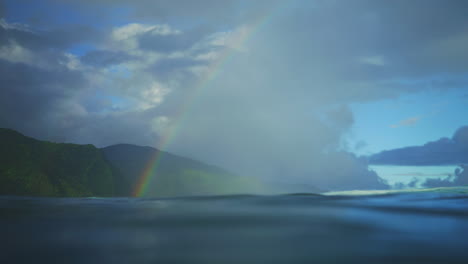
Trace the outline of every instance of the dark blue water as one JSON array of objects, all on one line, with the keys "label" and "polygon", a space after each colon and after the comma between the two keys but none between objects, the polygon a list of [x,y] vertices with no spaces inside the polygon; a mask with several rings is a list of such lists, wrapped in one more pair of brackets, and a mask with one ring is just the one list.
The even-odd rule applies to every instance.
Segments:
[{"label": "dark blue water", "polygon": [[247,263],[468,263],[468,187],[417,192],[349,196],[337,195],[328,196],[303,194],[270,196],[240,196],[157,199],[115,198],[111,199],[75,198],[36,198],[0,197],[0,263],[234,263],[238,264]]}]

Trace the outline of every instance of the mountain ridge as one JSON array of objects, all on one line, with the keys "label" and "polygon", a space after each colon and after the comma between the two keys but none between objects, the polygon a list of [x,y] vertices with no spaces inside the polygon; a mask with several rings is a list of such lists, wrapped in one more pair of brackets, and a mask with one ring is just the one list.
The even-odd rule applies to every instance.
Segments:
[{"label": "mountain ridge", "polygon": [[0,128],[0,195],[58,196],[65,197],[106,196],[131,196],[147,167],[155,165],[150,163],[155,161],[156,155],[158,160],[157,169],[146,173],[147,180],[146,197],[182,196],[193,195],[208,195],[241,193],[258,187],[258,183],[246,177],[241,177],[230,173],[221,168],[188,158],[176,155],[148,146],[140,146],[124,143],[98,148],[90,144],[83,145],[68,143],[60,143],[38,140],[24,135],[12,129]]}]

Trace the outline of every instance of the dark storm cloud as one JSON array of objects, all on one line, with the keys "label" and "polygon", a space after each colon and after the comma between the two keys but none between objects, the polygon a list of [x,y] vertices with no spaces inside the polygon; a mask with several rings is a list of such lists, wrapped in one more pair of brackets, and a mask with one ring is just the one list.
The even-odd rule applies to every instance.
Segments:
[{"label": "dark storm cloud", "polygon": [[80,89],[86,83],[81,74],[63,68],[59,70],[49,70],[41,69],[21,63],[13,63],[0,59],[0,123],[2,127],[7,127],[20,130],[25,133],[32,135],[43,137],[48,130],[59,130],[54,132],[54,134],[60,134],[65,132],[57,129],[57,127],[49,127],[54,120],[48,120],[53,117],[54,112],[63,110],[64,103],[75,91]]},{"label": "dark storm cloud", "polygon": [[[343,88],[343,84],[325,91],[336,94],[338,89],[347,99],[357,95],[357,99],[372,99],[375,90],[384,97],[392,93],[397,94],[408,91],[415,91],[429,88],[420,86],[393,82],[397,80],[419,79],[450,72],[456,74],[463,74],[468,67],[467,56],[464,50],[468,34],[467,5],[465,1],[364,1],[321,1],[313,7],[294,11],[294,18],[290,17],[275,21],[275,28],[279,31],[289,33],[270,35],[274,38],[269,40],[269,45],[277,45],[276,51],[283,49],[287,56],[280,59],[288,66],[293,65],[301,67],[302,61],[309,60],[307,63],[321,69],[308,73],[311,78],[332,84],[338,79],[348,84],[355,82],[373,83],[374,88],[364,89],[365,93]],[[435,88],[446,88],[440,85]]]},{"label": "dark storm cloud", "polygon": [[388,165],[456,165],[466,163],[468,163],[468,126],[458,128],[452,138],[443,138],[433,142],[429,142],[422,146],[416,146],[384,151],[376,154],[369,157],[370,164]]},{"label": "dark storm cloud", "polygon": [[8,27],[4,25],[0,25],[0,44],[3,45],[8,44],[9,41],[15,41],[21,43],[21,44],[40,48],[49,47],[49,44],[54,44],[53,42],[42,36],[34,33],[26,29],[19,29],[17,25],[16,27],[12,26]]},{"label": "dark storm cloud", "polygon": [[[99,7],[108,7],[113,6],[128,7],[133,10],[132,14],[133,18],[156,19],[162,20],[172,18],[195,18],[198,23],[214,19],[225,23],[231,21],[235,18],[239,19],[243,14],[242,4],[248,3],[252,1],[226,0],[222,1],[214,0],[199,0],[195,1],[187,0],[157,0],[159,1],[145,0],[134,1],[128,0],[76,0],[71,2],[86,8],[98,6]],[[55,0],[56,3],[60,1]]]},{"label": "dark storm cloud", "polygon": [[94,50],[87,53],[79,59],[84,63],[89,64],[95,66],[101,67],[105,67],[111,65],[119,64],[127,61],[136,59],[137,58],[124,52],[116,51],[98,50]]},{"label": "dark storm cloud", "polygon": [[5,14],[5,8],[3,2],[0,2],[0,18],[1,20],[4,16]]},{"label": "dark storm cloud", "polygon": [[[322,68],[328,68],[336,75],[348,80],[384,80],[394,78],[403,78],[424,77],[429,74],[438,74],[442,71],[460,72],[467,69],[467,58],[464,52],[467,23],[466,14],[468,10],[466,1],[460,0],[439,1],[435,0],[418,0],[409,2],[401,0],[389,1],[357,0],[353,1],[293,1],[279,2],[279,9],[296,5],[305,7],[295,9],[292,17],[284,16],[278,20],[277,28],[279,43],[287,43],[289,60],[308,59],[314,60]],[[68,1],[86,10],[93,10],[119,8],[128,8],[133,11],[134,18],[145,18],[156,22],[165,17],[190,19],[195,24],[204,24],[221,25],[228,17],[233,25],[246,22],[244,13],[256,13],[276,4],[270,1],[219,1],[209,0],[191,1],[187,0],[165,1],[134,1],[120,0],[115,1],[99,0],[95,1]],[[160,36],[147,36],[142,39],[141,47],[158,50],[179,50],[192,44],[185,35],[164,38]],[[384,67],[368,64],[356,64],[357,57],[383,56]],[[417,87],[404,87],[408,89],[417,89]],[[270,44],[274,45],[273,41],[269,38]],[[318,73],[319,78],[325,74]]]},{"label": "dark storm cloud", "polygon": [[[382,23],[382,32],[391,32],[386,36],[382,33],[377,47],[395,59],[396,67],[391,69],[402,75],[413,74],[417,76],[425,74],[438,74],[442,72],[448,72],[461,73],[468,68],[466,61],[467,57],[463,51],[468,35],[468,21],[465,16],[468,11],[468,2],[456,0],[442,1],[433,0],[431,1],[418,1],[410,3],[406,1],[396,1],[389,4],[388,8],[379,8],[378,12],[382,18],[382,22],[390,21],[395,23]],[[395,68],[400,67],[399,71]]]},{"label": "dark storm cloud", "polygon": [[71,37],[67,39],[68,33],[64,34],[57,33],[51,38],[52,32],[40,31],[34,31],[22,25],[5,23],[0,26],[0,49],[3,57],[0,61],[0,126],[19,130],[25,134],[43,139],[58,141],[65,141],[70,131],[75,128],[68,118],[71,112],[80,112],[74,99],[88,84],[83,72],[71,69],[68,64],[72,62],[71,58],[65,54],[63,49],[74,43]]},{"label": "dark storm cloud", "polygon": [[0,45],[4,45],[13,41],[28,49],[46,51],[50,50],[55,51],[60,51],[77,44],[97,41],[100,37],[98,31],[92,28],[85,26],[72,26],[65,29],[43,30],[45,31],[36,30],[17,24],[7,26],[3,23],[0,27]]},{"label": "dark storm cloud", "polygon": [[184,73],[189,75],[191,74],[187,72],[187,68],[195,66],[207,65],[207,61],[191,59],[192,58],[176,58],[172,59],[168,58],[169,59],[163,59],[150,66],[147,71],[154,74],[160,78],[166,78],[164,79],[170,78],[172,74]]},{"label": "dark storm cloud", "polygon": [[[377,97],[397,96],[402,92],[427,89],[429,85],[422,86],[397,81],[403,79],[423,78],[436,74],[452,72],[457,75],[467,69],[468,54],[464,51],[466,30],[468,22],[465,15],[468,11],[466,1],[448,0],[450,1],[418,0],[409,2],[400,0],[390,1],[354,0],[356,1],[305,1],[280,2],[279,8],[304,5],[304,8],[296,8],[291,15],[282,15],[270,25],[276,29],[271,32],[260,32],[267,37],[264,46],[275,50],[275,56],[286,65],[298,68],[295,72],[303,75],[304,61],[307,60],[308,68],[314,67],[319,70],[306,73],[312,81],[327,83],[329,87],[321,95],[348,101],[353,100],[371,100]],[[235,15],[264,9],[274,4],[268,1],[260,1],[254,4],[248,2],[203,0],[199,1],[110,1],[75,1],[80,7],[92,9],[100,8],[127,7],[134,11],[135,16],[144,16],[157,21],[161,17],[184,17],[195,21],[200,18],[209,20],[203,24],[216,24],[223,21],[224,16],[232,18],[238,23],[245,23],[244,16]],[[170,36],[162,36],[147,34],[141,38],[140,46],[146,49],[161,51],[175,51],[191,46],[196,39],[185,34]],[[363,88],[343,89],[343,84],[336,79],[345,82],[374,82],[368,86],[378,86],[382,88]],[[382,65],[373,64],[370,58],[381,58]],[[446,88],[443,84],[436,88]]]},{"label": "dark storm cloud", "polygon": [[[0,59],[0,126],[18,130],[26,135],[57,142],[69,142],[85,144],[93,143],[101,147],[121,142],[143,145],[147,145],[159,138],[151,129],[149,121],[155,114],[150,112],[119,113],[104,115],[87,113],[79,104],[76,98],[89,84],[81,72],[69,70],[65,68],[48,70],[26,65],[22,63],[12,63]],[[136,137],[135,130],[139,131]]]}]

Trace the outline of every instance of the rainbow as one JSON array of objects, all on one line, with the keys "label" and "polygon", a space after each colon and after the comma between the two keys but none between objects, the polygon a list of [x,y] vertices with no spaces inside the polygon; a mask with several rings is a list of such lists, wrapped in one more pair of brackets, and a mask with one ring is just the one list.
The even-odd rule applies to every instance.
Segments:
[{"label": "rainbow", "polygon": [[[167,149],[167,148],[177,135],[180,127],[190,111],[189,111],[199,93],[205,89],[212,81],[216,79],[223,67],[228,63],[230,59],[235,53],[235,48],[224,48],[220,55],[215,61],[210,64],[205,72],[200,78],[195,87],[188,96],[185,97],[185,101],[171,119],[176,120],[176,123],[168,128],[162,136],[158,145],[160,149]],[[156,173],[161,161],[161,159],[164,154],[163,150],[159,150],[152,156],[140,175],[131,196],[140,197],[145,194],[151,180]],[[244,28],[244,30],[233,42],[235,46],[240,47],[244,46],[245,44],[255,32],[259,31],[273,17],[274,11],[279,8],[271,6],[262,15],[258,16],[250,26]]]}]

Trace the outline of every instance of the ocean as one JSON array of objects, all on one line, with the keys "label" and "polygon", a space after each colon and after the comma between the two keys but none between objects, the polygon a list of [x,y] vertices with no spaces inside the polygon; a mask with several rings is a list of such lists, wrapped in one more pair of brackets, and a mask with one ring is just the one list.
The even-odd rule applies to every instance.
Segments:
[{"label": "ocean", "polygon": [[250,263],[463,263],[468,263],[468,187],[376,192],[354,192],[332,193],[323,195],[302,193],[268,196],[247,195],[153,199],[135,198],[37,198],[4,196],[0,197],[0,237],[1,245],[0,263],[195,263],[237,264]]}]

